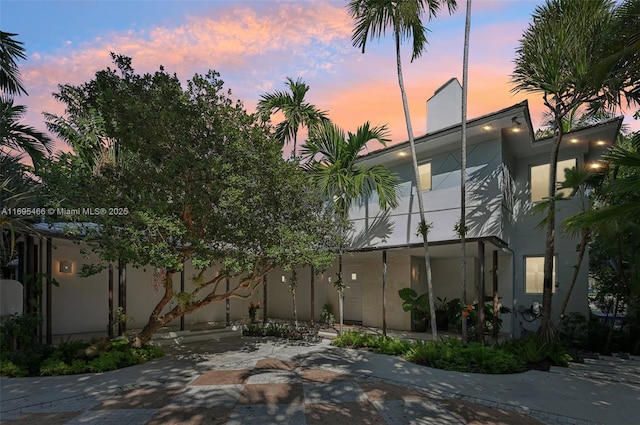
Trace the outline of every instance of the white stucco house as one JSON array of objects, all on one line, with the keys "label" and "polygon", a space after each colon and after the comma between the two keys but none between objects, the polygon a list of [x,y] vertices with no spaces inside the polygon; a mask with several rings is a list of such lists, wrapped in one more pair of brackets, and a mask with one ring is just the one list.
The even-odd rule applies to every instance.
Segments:
[{"label": "white stucco house", "polygon": [[[419,294],[427,291],[421,238],[416,233],[419,218],[417,196],[423,196],[427,222],[432,223],[429,238],[435,296],[449,300],[460,297],[461,265],[460,241],[454,227],[460,219],[461,131],[460,121],[461,89],[457,79],[451,79],[428,100],[427,133],[416,138],[422,193],[416,193],[408,141],[372,152],[359,159],[365,164],[384,164],[400,177],[400,206],[390,211],[380,211],[375,198],[355,207],[349,212],[355,228],[351,250],[345,255],[343,276],[348,288],[345,295],[345,321],[382,328],[382,285],[384,279],[387,289],[386,323],[389,329],[411,330],[410,314],[402,310],[398,289],[412,286]],[[467,121],[467,189],[466,204],[468,233],[466,247],[468,300],[480,299],[476,289],[482,281],[487,295],[497,292],[502,304],[513,309],[513,313],[503,315],[502,334],[518,338],[524,330],[534,330],[540,323],[523,321],[518,311],[542,300],[542,269],[546,232],[536,227],[543,218],[531,210],[546,194],[551,138],[535,140],[527,101]],[[76,274],[82,264],[92,262],[80,253],[81,243],[60,237],[56,230],[42,227],[40,236],[21,242],[21,258],[15,278],[19,281],[27,269],[50,272],[60,286],[47,285],[41,298],[42,310],[47,319],[42,333],[47,336],[79,334],[96,336],[107,333],[110,312],[121,306],[132,319],[129,328],[142,327],[162,293],[154,287],[153,270],[125,268],[126,274],[119,277],[118,268],[85,279]],[[558,172],[560,181],[564,178],[563,170],[578,165],[597,167],[600,156],[614,142],[622,122],[620,118],[571,132],[565,136],[560,152]],[[575,199],[559,203],[557,219],[553,314],[556,319],[576,264],[578,239],[566,236],[559,229],[563,219],[579,210],[579,202]],[[337,265],[313,277],[313,298],[311,294],[311,269],[298,271],[297,307],[300,320],[319,320],[323,304],[331,303],[337,312],[338,296],[332,282],[336,281]],[[273,318],[293,318],[287,283],[291,275],[275,269],[267,276],[267,284],[254,293],[253,301],[266,302],[266,316]],[[228,306],[224,303],[212,304],[174,323],[174,327],[193,327],[245,318],[249,301],[231,300]],[[584,262],[569,305],[568,311],[588,312],[587,291],[588,265]],[[194,270],[187,264],[184,275],[191,276]],[[9,285],[2,282],[2,300]]]}]

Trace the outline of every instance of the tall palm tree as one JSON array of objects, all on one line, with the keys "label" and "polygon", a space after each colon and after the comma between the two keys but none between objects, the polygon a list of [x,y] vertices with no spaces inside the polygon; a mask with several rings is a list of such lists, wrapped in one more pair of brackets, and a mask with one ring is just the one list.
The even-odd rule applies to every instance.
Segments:
[{"label": "tall palm tree", "polygon": [[14,105],[13,96],[27,93],[22,84],[19,67],[17,61],[26,59],[26,52],[22,42],[15,40],[16,34],[0,31],[0,141],[2,147],[19,152],[26,152],[31,158],[35,167],[44,158],[44,154],[50,152],[51,141],[47,136],[31,127],[21,124],[20,121],[26,112],[26,106]]},{"label": "tall palm tree", "polygon": [[385,146],[389,140],[387,126],[373,127],[367,122],[358,128],[355,133],[346,133],[332,122],[326,122],[313,132],[312,136],[302,148],[302,153],[309,161],[305,165],[313,181],[323,192],[325,196],[333,201],[343,239],[340,245],[338,279],[335,285],[339,293],[340,334],[343,329],[343,304],[345,287],[342,276],[343,253],[346,247],[347,229],[346,225],[350,208],[356,202],[368,199],[371,194],[376,192],[380,209],[394,208],[398,206],[397,177],[383,165],[363,166],[357,162],[358,155],[364,150],[368,141],[375,140]]},{"label": "tall palm tree", "polygon": [[295,81],[288,76],[286,84],[291,93],[279,91],[262,95],[258,103],[257,110],[263,117],[267,117],[276,112],[281,112],[284,116],[284,120],[276,126],[276,136],[283,144],[293,141],[292,159],[296,157],[297,149],[297,137],[299,129],[304,126],[310,131],[316,126],[328,120],[327,113],[310,104],[305,101],[305,96],[309,90],[309,86],[299,78]]},{"label": "tall palm tree", "polygon": [[412,39],[412,61],[419,57],[426,50],[427,40],[426,34],[427,30],[422,23],[422,15],[426,13],[429,20],[435,16],[445,4],[451,14],[457,8],[456,0],[350,0],[348,7],[349,13],[356,21],[352,36],[353,45],[360,48],[365,52],[366,44],[369,39],[378,39],[389,31],[393,33],[395,44],[398,82],[401,94],[408,135],[412,156],[420,218],[418,230],[422,236],[423,240],[429,299],[431,315],[431,325],[433,338],[437,339],[437,334],[431,265],[428,244],[428,231],[430,226],[426,222],[423,203],[414,138],[403,77],[400,46],[403,40]]},{"label": "tall palm tree", "polygon": [[22,84],[19,68],[18,69],[17,60],[26,60],[25,50],[22,42],[15,40],[16,34],[0,31],[0,88],[10,96],[24,94],[28,94]]},{"label": "tall palm tree", "polygon": [[[471,0],[467,0],[466,8],[465,27],[465,35],[463,53],[462,94],[461,138],[461,212],[459,228],[459,233],[461,240],[461,304],[465,306],[467,302],[466,271],[466,184],[467,176],[466,172],[467,154],[467,114],[468,92],[469,45],[471,14]],[[467,343],[468,338],[467,331],[467,324],[466,320],[462,320],[461,329],[463,343]],[[482,322],[482,314],[479,313],[478,321],[480,330],[477,335],[483,339]],[[478,303],[479,309],[484,307],[484,302]],[[478,294],[481,299],[483,294]]]},{"label": "tall palm tree", "polygon": [[[543,289],[543,313],[538,334],[544,340],[550,342],[556,339],[551,318],[553,262],[555,243],[555,204],[557,159],[564,133],[563,118],[576,107],[588,103],[614,106],[619,104],[623,93],[633,100],[633,90],[626,92],[628,85],[622,85],[620,80],[626,78],[627,68],[623,65],[626,55],[618,56],[615,50],[620,47],[618,39],[624,30],[615,18],[615,2],[608,0],[547,0],[545,4],[537,7],[533,15],[533,23],[525,30],[517,51],[512,81],[515,85],[513,91],[522,91],[542,94],[544,103],[553,117],[555,130],[555,139],[550,153],[549,182],[548,190],[549,198],[545,250]],[[637,78],[631,85],[639,86]],[[637,4],[639,0],[628,0]]]},{"label": "tall palm tree", "polygon": [[26,107],[21,105],[14,105],[13,99],[0,99],[0,136],[1,146],[19,152],[27,152],[33,163],[36,168],[44,158],[46,153],[49,153],[51,149],[51,140],[43,133],[36,130],[30,126],[19,123],[26,112]]}]

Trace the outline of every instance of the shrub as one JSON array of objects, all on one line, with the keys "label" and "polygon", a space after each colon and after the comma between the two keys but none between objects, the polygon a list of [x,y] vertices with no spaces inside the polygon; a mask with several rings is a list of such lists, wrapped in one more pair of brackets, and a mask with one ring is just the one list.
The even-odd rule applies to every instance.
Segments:
[{"label": "shrub", "polygon": [[4,359],[0,359],[0,376],[15,377],[23,377],[29,375],[28,370],[21,367],[9,360]]},{"label": "shrub", "polygon": [[323,307],[320,319],[320,322],[325,325],[331,327],[336,321],[334,314],[333,306],[329,303],[325,303]]},{"label": "shrub", "polygon": [[38,327],[42,322],[42,317],[36,314],[25,313],[25,314],[15,313],[8,317],[0,327],[0,351],[13,350],[18,350],[28,352],[38,345],[37,343]]}]

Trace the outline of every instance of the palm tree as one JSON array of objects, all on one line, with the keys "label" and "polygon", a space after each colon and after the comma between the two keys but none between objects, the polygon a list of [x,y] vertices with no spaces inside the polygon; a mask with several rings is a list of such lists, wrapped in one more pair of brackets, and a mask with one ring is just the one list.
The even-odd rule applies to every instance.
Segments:
[{"label": "palm tree", "polygon": [[375,140],[385,146],[389,140],[387,126],[373,127],[367,122],[358,128],[356,133],[346,133],[332,122],[326,122],[314,131],[311,137],[303,147],[302,153],[309,161],[305,165],[313,181],[323,192],[325,196],[333,201],[343,239],[339,251],[339,264],[338,279],[335,285],[339,293],[340,334],[343,329],[343,304],[345,287],[342,276],[342,260],[347,238],[347,229],[346,225],[350,208],[354,202],[365,200],[375,191],[381,209],[394,208],[398,206],[397,177],[382,165],[365,166],[358,164],[357,158],[369,141]]},{"label": "palm tree", "polygon": [[395,42],[397,73],[412,156],[420,218],[418,230],[423,239],[424,250],[431,317],[432,338],[437,339],[437,332],[431,266],[428,244],[428,232],[430,225],[426,223],[424,210],[414,138],[403,77],[400,46],[403,40],[412,39],[412,61],[421,56],[427,46],[426,28],[422,25],[422,14],[427,13],[429,19],[435,17],[443,5],[447,5],[450,14],[457,8],[456,0],[350,0],[348,7],[349,13],[356,21],[352,36],[353,45],[360,48],[365,52],[366,44],[369,39],[378,39],[386,34],[387,30],[393,33]]},{"label": "palm tree", "polygon": [[[557,159],[564,133],[563,118],[575,108],[588,103],[614,106],[619,104],[621,95],[627,87],[620,84],[620,78],[624,78],[625,67],[620,65],[620,60],[607,61],[615,52],[622,29],[613,17],[615,4],[608,0],[596,0],[585,2],[581,0],[547,0],[545,4],[536,8],[533,15],[533,23],[525,30],[517,52],[512,80],[515,85],[513,91],[522,91],[542,94],[544,103],[553,118],[555,131],[555,139],[550,153],[549,182],[548,191],[549,197],[545,252],[543,288],[543,313],[538,335],[548,343],[555,339],[551,315],[553,260],[555,244],[555,204]],[[635,3],[639,0],[628,0]]]},{"label": "palm tree", "polygon": [[17,63],[17,59],[26,60],[26,55],[23,43],[14,39],[18,35],[0,31],[0,88],[10,96],[22,94],[28,94],[22,84],[19,69]]},{"label": "palm tree", "polygon": [[257,111],[265,118],[276,112],[281,112],[284,116],[284,120],[276,126],[276,137],[284,144],[292,140],[293,144],[292,158],[296,158],[297,148],[297,135],[300,127],[305,126],[309,130],[323,122],[328,120],[327,113],[318,109],[313,105],[305,102],[305,96],[310,87],[300,79],[294,81],[288,76],[286,84],[289,89],[290,93],[278,91],[262,95],[257,107]]},{"label": "palm tree", "polygon": [[33,163],[37,167],[44,158],[46,153],[49,153],[51,149],[51,140],[43,133],[36,130],[32,127],[19,123],[26,112],[26,107],[21,105],[14,105],[13,99],[0,99],[0,138],[2,146],[19,152],[27,152]]},{"label": "palm tree", "polygon": [[0,30],[0,136],[1,146],[19,152],[25,152],[31,157],[33,164],[37,166],[44,157],[45,153],[50,152],[50,139],[42,133],[37,131],[32,127],[20,124],[21,120],[26,112],[26,106],[14,105],[13,95],[28,94],[22,84],[17,61],[27,59],[23,43],[13,39],[17,34],[7,33]]},{"label": "palm tree", "polygon": [[[471,0],[467,0],[466,8],[465,29],[465,34],[463,54],[462,93],[461,139],[461,214],[459,228],[459,233],[461,240],[461,304],[466,306],[466,229],[466,181],[467,177],[466,173],[467,153],[467,114],[468,92],[468,71],[469,63],[468,59],[471,13]],[[461,325],[462,340],[465,345],[468,339],[467,330],[467,321],[463,319]],[[485,306],[481,301],[479,304],[479,328],[478,336],[483,338],[482,319],[481,309]],[[478,296],[483,297],[483,293]]]}]

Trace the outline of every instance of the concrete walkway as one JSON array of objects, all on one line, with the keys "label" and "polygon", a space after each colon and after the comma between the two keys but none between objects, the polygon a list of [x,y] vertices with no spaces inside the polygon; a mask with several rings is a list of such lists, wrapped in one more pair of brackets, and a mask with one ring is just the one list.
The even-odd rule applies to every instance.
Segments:
[{"label": "concrete walkway", "polygon": [[145,364],[107,373],[54,377],[0,379],[0,424],[150,424],[332,424],[593,424],[636,425],[640,416],[640,361],[609,358],[594,363],[546,372],[533,371],[511,375],[485,375],[450,372],[418,366],[394,357],[332,347],[326,342],[313,345],[301,345],[266,339],[248,337],[237,340],[183,346],[167,350],[167,356]]}]

